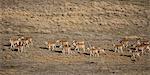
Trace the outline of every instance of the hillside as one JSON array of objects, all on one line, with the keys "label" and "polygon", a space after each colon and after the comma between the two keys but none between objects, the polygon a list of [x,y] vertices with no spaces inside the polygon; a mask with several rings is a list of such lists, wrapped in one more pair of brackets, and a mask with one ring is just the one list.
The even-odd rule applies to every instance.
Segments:
[{"label": "hillside", "polygon": [[[132,60],[132,54],[127,51],[134,49],[132,48],[125,48],[123,54],[117,53],[114,52],[114,44],[117,44],[120,39],[126,36],[131,38],[130,40],[132,44],[138,37],[150,40],[150,1],[148,0],[0,0],[0,75],[150,75],[150,52],[148,52],[143,55],[136,60]],[[59,48],[53,51],[49,51],[47,45],[45,44],[48,40],[55,41],[59,39],[66,39],[70,44],[74,40],[80,40],[85,41],[85,45],[86,49],[91,46],[99,47],[105,50],[107,54],[102,54],[98,57],[94,56],[90,56],[90,52],[86,51],[85,53],[81,51],[77,52],[74,50],[72,50],[73,54],[67,55],[68,54],[63,54],[61,49]],[[19,37],[26,36],[30,36],[33,40],[33,44],[29,47],[25,47],[22,53],[15,49],[11,49],[9,40],[12,36]]]},{"label": "hillside", "polygon": [[140,34],[138,33],[144,34],[149,32],[150,25],[149,24],[150,16],[147,14],[150,14],[149,5],[149,0],[127,0],[106,0],[100,0],[102,1],[96,0],[75,0],[77,1],[71,0],[54,0],[56,1],[50,0],[22,0],[24,1],[16,0],[13,1],[9,0],[2,0],[1,3],[1,21],[0,32],[15,32],[13,33],[20,32],[35,32],[52,33],[64,31],[65,32],[74,32],[78,31],[85,32],[97,32],[104,33],[102,32],[110,33],[115,32],[118,34]]}]

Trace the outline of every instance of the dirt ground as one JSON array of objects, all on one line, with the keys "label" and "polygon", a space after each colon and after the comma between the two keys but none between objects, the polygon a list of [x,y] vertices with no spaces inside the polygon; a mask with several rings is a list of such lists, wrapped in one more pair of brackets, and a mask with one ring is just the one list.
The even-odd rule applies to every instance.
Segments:
[{"label": "dirt ground", "polygon": [[[10,48],[9,43],[8,41],[10,36],[14,35],[16,34],[2,34],[2,40],[6,42],[1,42],[0,61],[0,74],[3,75],[51,75],[95,75],[104,74],[108,75],[112,74],[119,75],[148,75],[150,72],[150,55],[149,53],[141,57],[136,61],[131,60],[131,54],[126,52],[122,55],[118,54],[120,53],[115,53],[112,51],[113,49],[111,46],[113,39],[117,38],[118,37],[111,38],[114,36],[112,35],[103,35],[102,39],[102,35],[94,38],[89,37],[90,41],[89,42],[94,44],[91,45],[96,45],[106,49],[106,51],[107,55],[102,54],[98,57],[91,57],[89,56],[89,52],[87,52],[87,54],[80,52],[82,53],[76,53],[69,55],[63,55],[59,49],[57,49],[54,51],[49,51],[44,43],[46,40],[55,38],[54,40],[58,39],[57,35],[41,34],[31,34],[34,39],[34,45],[29,48],[25,48],[24,52],[21,53],[16,51],[12,51]],[[99,40],[92,41],[97,38]],[[73,40],[70,38],[68,38],[68,40]],[[69,34],[67,35],[69,36],[73,36]],[[23,35],[27,35],[29,34],[25,34]],[[79,37],[81,36],[77,36],[75,37]],[[64,35],[68,36],[65,34],[64,34]],[[22,35],[17,35],[20,36]],[[86,43],[87,45],[87,40]]]},{"label": "dirt ground", "polygon": [[[113,52],[114,48],[113,49],[113,44],[117,42],[120,38],[127,36],[134,36],[146,38],[150,40],[150,25],[149,23],[150,19],[149,0],[12,0],[14,1],[8,0],[0,0],[0,45],[0,75],[102,75],[150,75],[150,53],[147,53],[135,61],[131,60],[131,54],[126,51],[121,55],[121,54]],[[62,54],[60,49],[56,49],[55,51],[49,51],[44,43],[49,40],[56,40],[64,38],[70,42],[75,39],[76,40],[85,40],[86,48],[89,47],[89,44],[95,46],[100,47],[105,49],[107,54],[106,55],[102,54],[98,57],[90,57],[88,50],[86,53],[80,52],[82,53],[76,53],[69,55]],[[16,50],[10,50],[9,38],[13,36],[31,36],[33,39],[33,45],[29,48],[25,48],[23,53],[21,53]]]}]

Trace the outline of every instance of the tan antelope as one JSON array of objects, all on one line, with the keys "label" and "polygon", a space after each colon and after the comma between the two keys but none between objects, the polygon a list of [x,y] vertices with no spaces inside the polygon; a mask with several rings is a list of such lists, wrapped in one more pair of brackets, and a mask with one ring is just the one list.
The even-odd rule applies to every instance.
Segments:
[{"label": "tan antelope", "polygon": [[21,38],[19,38],[18,41],[22,42],[23,46],[24,46],[27,47],[25,46],[29,47],[29,43],[30,45],[29,40]]},{"label": "tan antelope", "polygon": [[24,46],[22,41],[20,41],[14,45],[15,47],[15,49],[16,47],[19,52],[23,52]]},{"label": "tan antelope", "polygon": [[98,46],[98,50],[101,55],[102,53],[106,55],[106,53],[104,49],[99,47]]},{"label": "tan antelope", "polygon": [[92,48],[88,48],[86,49],[90,51],[90,56],[99,56],[99,50],[95,47],[90,47]]},{"label": "tan antelope", "polygon": [[29,44],[33,45],[32,37],[21,37],[21,39],[29,48]]},{"label": "tan antelope", "polygon": [[49,50],[53,51],[55,49],[56,45],[54,41],[50,41],[50,40],[47,42],[44,43],[47,44]]},{"label": "tan antelope", "polygon": [[85,53],[85,42],[83,41],[76,41],[74,40],[72,44],[74,46],[75,50],[80,51],[82,49]]},{"label": "tan antelope", "polygon": [[65,39],[62,39],[58,40],[55,42],[59,44],[62,49],[64,45],[69,45],[69,42]]},{"label": "tan antelope", "polygon": [[129,39],[127,38],[123,38],[118,42],[125,45],[123,46],[126,48],[127,48],[129,43]]},{"label": "tan antelope", "polygon": [[16,37],[11,37],[9,41],[11,45],[11,48],[14,48],[15,46],[15,44],[19,44],[18,38]]},{"label": "tan antelope", "polygon": [[137,45],[135,49],[136,49],[136,51],[142,50],[141,51],[143,56],[144,52],[144,51],[148,50],[146,51],[150,51],[150,45],[148,44],[140,44],[142,45]]},{"label": "tan antelope", "polygon": [[114,44],[115,52],[122,53],[123,53],[123,50],[124,44]]},{"label": "tan antelope", "polygon": [[65,54],[72,54],[71,47],[70,45],[63,45],[63,48],[62,53]]}]

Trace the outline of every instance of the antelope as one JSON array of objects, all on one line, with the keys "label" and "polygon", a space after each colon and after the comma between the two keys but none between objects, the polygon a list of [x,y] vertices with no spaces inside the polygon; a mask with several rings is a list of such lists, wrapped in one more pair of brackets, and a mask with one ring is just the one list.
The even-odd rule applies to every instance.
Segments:
[{"label": "antelope", "polygon": [[12,39],[11,37],[9,41],[11,45],[11,48],[14,48],[16,46],[14,45],[19,43],[18,38],[14,37],[12,37]]},{"label": "antelope", "polygon": [[99,52],[98,54],[99,50],[95,47],[90,47],[92,48],[88,48],[86,49],[90,51],[90,56],[99,56]]},{"label": "antelope", "polygon": [[136,46],[139,46],[143,44],[141,42],[140,39],[137,39],[132,45],[132,48],[136,48]]},{"label": "antelope", "polygon": [[24,41],[25,44],[28,45],[29,48],[29,44],[33,45],[32,38],[33,37],[21,37],[21,40]]},{"label": "antelope", "polygon": [[124,44],[116,44],[115,46],[114,44],[115,52],[119,52],[123,53],[123,50]]},{"label": "antelope", "polygon": [[137,45],[135,49],[137,50],[135,51],[137,51],[141,50],[142,54],[144,54],[144,50],[146,50],[150,51],[150,47],[149,44],[140,44],[142,45]]},{"label": "antelope", "polygon": [[106,54],[105,50],[99,47],[98,50],[100,54],[103,53],[106,55]]},{"label": "antelope", "polygon": [[64,54],[68,53],[66,54],[72,54],[71,47],[70,45],[63,45],[63,48],[62,53]]},{"label": "antelope", "polygon": [[20,38],[17,40],[23,43],[23,46],[25,46],[29,47],[29,42],[30,44],[29,40],[21,38]]},{"label": "antelope", "polygon": [[22,41],[19,41],[19,42],[15,44],[15,48],[19,49],[18,50],[18,51],[23,52],[24,46]]},{"label": "antelope", "polygon": [[126,48],[127,48],[129,43],[129,39],[125,38],[123,38],[123,39],[118,42],[125,45],[123,46]]},{"label": "antelope", "polygon": [[85,51],[85,42],[83,41],[76,41],[74,40],[72,44],[75,48],[75,50],[81,51],[79,50],[82,49],[83,49],[84,53]]},{"label": "antelope", "polygon": [[44,43],[48,45],[48,49],[52,51],[54,50],[56,45],[54,41],[49,41]]},{"label": "antelope", "polygon": [[69,42],[67,40],[64,39],[58,40],[55,42],[59,44],[62,49],[64,45],[69,45]]}]

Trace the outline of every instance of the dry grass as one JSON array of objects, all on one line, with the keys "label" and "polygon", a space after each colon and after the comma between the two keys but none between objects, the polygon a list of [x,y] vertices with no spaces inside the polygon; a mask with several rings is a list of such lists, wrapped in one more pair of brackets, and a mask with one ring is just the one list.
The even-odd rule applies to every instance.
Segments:
[{"label": "dry grass", "polygon": [[[132,33],[130,32],[136,33],[133,31],[137,30],[140,32],[146,32],[141,30],[145,30],[146,30],[145,26],[147,26],[148,17],[146,17],[149,12],[145,12],[145,11],[149,11],[146,5],[144,6],[136,5],[129,2],[124,2],[126,3],[122,4],[121,1],[116,1],[112,2],[111,0],[110,1],[85,1],[85,4],[75,3],[71,1],[65,1],[61,2],[66,4],[65,5],[61,5],[57,6],[58,5],[52,5],[52,7],[44,2],[42,3],[45,5],[38,5],[38,9],[36,6],[29,5],[27,1],[26,5],[19,1],[17,1],[24,5],[16,6],[19,9],[12,8],[11,5],[1,10],[3,10],[1,18],[3,18],[3,20],[2,24],[7,25],[1,27],[3,33],[4,32],[6,31],[11,32],[15,31],[15,32],[19,31],[20,32],[41,32],[50,33],[62,31],[73,31],[77,30],[82,31],[89,31],[98,32],[96,31],[103,32],[107,32],[112,33],[112,30],[124,31],[128,31],[129,32],[128,34]],[[140,30],[135,28],[142,27],[145,29]],[[33,10],[40,10],[40,12],[36,11]],[[126,28],[129,26],[131,28]],[[57,0],[56,3],[58,2],[59,5],[59,3]],[[6,5],[4,4],[4,6],[8,6]],[[13,25],[14,27],[10,26]],[[50,1],[46,2],[49,3],[49,2]],[[124,30],[122,29],[128,29]]]},{"label": "dry grass", "polygon": [[[149,0],[52,0],[12,0],[14,1],[8,0],[3,0],[0,10],[0,74],[5,75],[41,75],[58,74],[67,75],[65,74],[72,75],[84,75],[91,74],[95,75],[104,74],[110,75],[111,74],[116,74],[120,75],[124,74],[131,75],[138,74],[149,75],[149,55],[145,55],[137,61],[131,61],[130,57],[118,54],[111,51],[113,48],[112,44],[116,42],[116,40],[125,36],[132,39],[135,38],[142,38],[138,36],[143,36],[146,38],[150,38],[149,34],[150,30],[149,20],[150,20]],[[88,41],[92,45],[106,49],[107,55],[100,55],[100,57],[90,57],[87,55],[82,54],[72,55],[64,55],[60,53],[48,51],[49,50],[45,49],[46,45],[43,43],[49,39],[52,40],[57,40],[62,38],[65,38],[70,41],[75,39],[82,40],[86,41],[86,47],[89,47],[87,43]],[[25,35],[29,35],[33,37],[33,41],[34,45],[30,48],[25,49],[26,52],[20,53],[16,51],[11,51],[7,45],[9,37],[17,35],[18,36]]]}]

